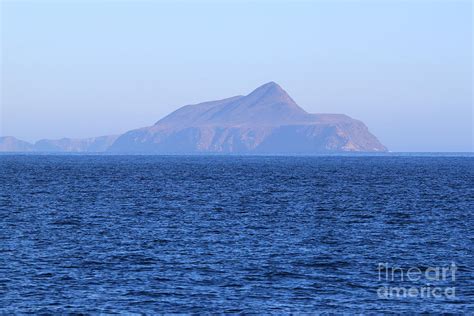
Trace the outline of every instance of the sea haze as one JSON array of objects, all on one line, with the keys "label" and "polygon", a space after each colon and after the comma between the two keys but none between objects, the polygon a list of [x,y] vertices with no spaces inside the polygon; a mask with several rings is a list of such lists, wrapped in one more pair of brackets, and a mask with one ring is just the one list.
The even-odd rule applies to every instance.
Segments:
[{"label": "sea haze", "polygon": [[[202,313],[243,312],[249,313],[314,312],[358,313],[381,312],[473,312],[474,280],[474,215],[474,160],[472,155],[448,157],[438,156],[322,156],[316,157],[168,156],[0,155],[0,313],[117,312],[151,313],[156,312]],[[412,267],[447,266],[454,262],[458,267],[457,278],[447,285],[456,287],[456,298],[379,299],[376,289],[385,284],[378,279],[378,263]]]}]

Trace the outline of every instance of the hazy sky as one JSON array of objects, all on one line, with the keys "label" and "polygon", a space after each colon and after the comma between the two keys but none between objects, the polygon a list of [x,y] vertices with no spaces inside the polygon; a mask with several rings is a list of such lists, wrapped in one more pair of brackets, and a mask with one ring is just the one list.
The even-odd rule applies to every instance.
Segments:
[{"label": "hazy sky", "polygon": [[392,151],[473,151],[472,8],[472,1],[231,1],[167,1],[1,1],[1,136],[12,135],[31,142],[43,138],[86,137],[121,133],[131,129],[150,125],[173,110],[183,105],[248,93],[267,81],[276,81],[307,111],[317,113],[344,113],[365,122],[373,133]]}]

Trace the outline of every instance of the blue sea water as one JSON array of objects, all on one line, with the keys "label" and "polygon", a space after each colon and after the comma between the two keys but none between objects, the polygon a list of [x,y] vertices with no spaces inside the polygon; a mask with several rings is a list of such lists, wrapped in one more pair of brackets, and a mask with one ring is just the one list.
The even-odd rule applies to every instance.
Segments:
[{"label": "blue sea water", "polygon": [[[304,313],[439,312],[474,313],[474,156],[462,156],[410,155],[285,157],[231,156],[104,156],[82,155],[0,155],[0,313],[165,313]],[[420,287],[455,288],[455,297],[380,297],[379,288]],[[388,267],[418,268],[425,277],[418,281],[401,280],[401,272],[389,280],[380,269],[381,262]],[[428,280],[425,273],[431,268],[448,266],[454,263],[457,268],[455,278]]]}]

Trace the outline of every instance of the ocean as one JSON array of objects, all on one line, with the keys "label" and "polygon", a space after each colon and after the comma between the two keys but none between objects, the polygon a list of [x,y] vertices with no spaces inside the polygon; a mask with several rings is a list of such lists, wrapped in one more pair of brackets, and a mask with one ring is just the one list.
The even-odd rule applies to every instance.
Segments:
[{"label": "ocean", "polygon": [[338,313],[435,312],[474,313],[474,155],[399,154],[293,157],[273,156],[176,156],[70,155],[0,155],[0,313]]}]

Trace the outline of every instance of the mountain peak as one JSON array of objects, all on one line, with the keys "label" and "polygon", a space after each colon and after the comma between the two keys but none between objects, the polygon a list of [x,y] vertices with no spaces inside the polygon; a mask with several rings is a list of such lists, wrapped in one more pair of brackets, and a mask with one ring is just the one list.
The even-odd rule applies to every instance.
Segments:
[{"label": "mountain peak", "polygon": [[267,95],[265,94],[277,95],[279,94],[289,96],[286,92],[281,86],[276,83],[272,81],[269,82],[264,84],[260,86],[250,93],[249,96],[252,95]]},{"label": "mountain peak", "polygon": [[271,82],[268,82],[259,87],[260,88],[266,87],[269,88],[277,88],[282,89],[280,85],[273,81],[269,81]]},{"label": "mountain peak", "polygon": [[210,125],[229,126],[233,126],[245,124],[252,124],[258,122],[267,126],[273,125],[277,125],[293,120],[306,120],[308,113],[298,106],[292,98],[275,82],[268,82],[253,91],[247,95],[216,101],[206,102],[198,104],[186,106],[177,110],[166,117],[157,122],[154,126],[181,126],[185,124],[196,126]]},{"label": "mountain peak", "polygon": [[275,117],[279,112],[279,116],[285,120],[291,116],[300,115],[307,115],[306,111],[299,107],[298,105],[280,85],[275,82],[270,81],[254,90],[249,95],[245,96],[247,103],[250,108],[258,107],[264,109],[273,113],[267,118]]},{"label": "mountain peak", "polygon": [[258,103],[265,105],[279,103],[283,103],[290,107],[304,112],[289,95],[282,87],[275,82],[271,81],[257,88],[245,97],[251,102]]}]

